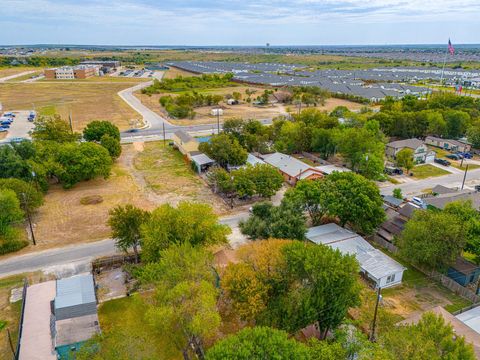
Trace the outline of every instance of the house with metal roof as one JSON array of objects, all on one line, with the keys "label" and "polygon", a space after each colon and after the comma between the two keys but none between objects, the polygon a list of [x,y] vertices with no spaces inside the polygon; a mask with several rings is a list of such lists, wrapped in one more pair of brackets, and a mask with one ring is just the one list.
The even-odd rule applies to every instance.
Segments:
[{"label": "house with metal roof", "polygon": [[321,178],[324,176],[323,172],[318,169],[307,164],[294,157],[281,153],[277,152],[272,154],[264,155],[263,159],[266,163],[271,165],[278,169],[283,176],[285,181],[291,184],[291,185],[295,185],[298,180],[309,179],[313,180],[316,179]]},{"label": "house with metal roof", "polygon": [[313,227],[307,231],[306,238],[313,243],[327,245],[334,249],[338,250],[343,254],[355,255],[361,269],[361,273],[374,284],[376,288],[384,288],[396,285],[402,282],[403,273],[406,269],[405,267],[379,250],[375,248],[359,235],[336,224],[332,223],[329,224]]},{"label": "house with metal roof", "polygon": [[440,137],[428,136],[425,139],[425,143],[429,145],[437,147],[442,148],[449,151],[462,151],[469,152],[471,149],[471,144],[464,142],[456,140],[439,138]]},{"label": "house with metal roof", "polygon": [[186,132],[182,130],[178,130],[173,134],[172,138],[174,145],[181,153],[189,158],[191,152],[198,152],[199,145],[199,141]]},{"label": "house with metal roof", "polygon": [[206,154],[199,152],[191,152],[190,155],[190,159],[194,165],[194,167],[197,172],[197,173],[201,173],[207,171],[210,166],[214,165],[216,161],[209,158]]}]

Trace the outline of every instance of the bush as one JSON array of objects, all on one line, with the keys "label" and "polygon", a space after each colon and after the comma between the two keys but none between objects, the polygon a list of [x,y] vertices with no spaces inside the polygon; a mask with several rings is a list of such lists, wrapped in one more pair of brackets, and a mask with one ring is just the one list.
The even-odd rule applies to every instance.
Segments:
[{"label": "bush", "polygon": [[104,135],[108,135],[114,139],[120,141],[120,133],[118,127],[111,123],[107,121],[100,121],[96,120],[98,121],[93,121],[89,123],[83,131],[83,138],[88,141],[93,141],[100,142]]},{"label": "bush", "polygon": [[24,240],[15,240],[6,242],[0,244],[0,255],[3,255],[8,253],[15,252],[20,250],[28,245],[28,242]]}]

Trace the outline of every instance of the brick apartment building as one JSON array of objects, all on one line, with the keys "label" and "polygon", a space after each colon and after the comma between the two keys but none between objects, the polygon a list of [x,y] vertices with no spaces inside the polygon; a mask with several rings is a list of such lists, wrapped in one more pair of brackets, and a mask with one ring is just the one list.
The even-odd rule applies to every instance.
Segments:
[{"label": "brick apartment building", "polygon": [[79,65],[74,67],[66,66],[57,68],[45,69],[44,74],[46,79],[60,79],[64,80],[81,79],[85,79],[90,77],[99,75],[99,66],[85,65]]}]

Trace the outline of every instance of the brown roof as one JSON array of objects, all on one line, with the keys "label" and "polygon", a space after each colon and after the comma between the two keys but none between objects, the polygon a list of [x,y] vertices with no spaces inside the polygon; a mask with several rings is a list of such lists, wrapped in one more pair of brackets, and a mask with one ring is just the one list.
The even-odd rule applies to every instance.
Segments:
[{"label": "brown roof", "polygon": [[472,263],[461,257],[458,257],[455,263],[450,267],[466,275],[470,275],[472,272],[476,271],[479,267],[476,265]]},{"label": "brown roof", "polygon": [[426,204],[440,209],[444,209],[446,205],[452,202],[457,201],[463,201],[472,200],[472,206],[479,211],[480,207],[480,193],[474,191],[464,192],[460,191],[453,193],[443,194],[436,197],[428,198],[424,199]]},{"label": "brown roof", "polygon": [[[446,323],[450,323],[456,335],[465,337],[465,341],[473,345],[476,357],[480,359],[480,334],[479,334],[440,306],[438,306],[428,310],[435,314],[443,317]],[[420,319],[423,314],[421,313],[416,313],[416,314],[400,322],[399,325],[415,324],[419,322]]]},{"label": "brown roof", "polygon": [[405,206],[401,207],[398,211],[399,214],[405,216],[403,217],[411,218],[415,210],[418,210],[418,208],[409,203],[408,202]]}]

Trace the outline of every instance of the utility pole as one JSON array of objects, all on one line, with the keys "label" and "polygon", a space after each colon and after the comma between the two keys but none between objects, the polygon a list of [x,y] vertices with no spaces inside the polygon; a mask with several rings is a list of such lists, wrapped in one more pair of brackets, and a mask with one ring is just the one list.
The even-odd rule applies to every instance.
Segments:
[{"label": "utility pole", "polygon": [[10,332],[11,331],[7,328],[8,341],[9,341],[10,348],[13,354],[15,360],[16,358],[17,360],[17,355],[14,348],[11,335]]},{"label": "utility pole", "polygon": [[71,132],[73,135],[73,123],[71,109],[69,112],[69,123]]},{"label": "utility pole", "polygon": [[217,107],[217,133],[218,135],[220,132],[220,109],[221,108]]},{"label": "utility pole", "polygon": [[23,198],[24,202],[25,210],[27,217],[32,238],[33,245],[37,246],[36,245],[36,241],[34,233],[32,224],[30,211],[28,205],[27,198],[25,193],[22,193]]},{"label": "utility pole", "polygon": [[463,179],[462,184],[461,190],[465,189],[464,188],[464,186],[465,182],[467,173],[469,164],[467,164],[465,170]]},{"label": "utility pole", "polygon": [[464,156],[466,152],[466,145],[467,147],[466,143],[464,146],[463,153],[461,160],[461,163],[460,168],[461,168],[463,167],[463,163],[464,159],[465,156]]},{"label": "utility pole", "polygon": [[375,331],[377,316],[379,302],[381,298],[381,288],[379,287],[377,292],[377,296],[375,308],[374,317],[371,330],[370,339],[369,340],[373,342],[375,341]]},{"label": "utility pole", "polygon": [[164,147],[166,146],[166,139],[165,128],[165,124],[166,123],[162,122],[163,133],[163,137]]}]

